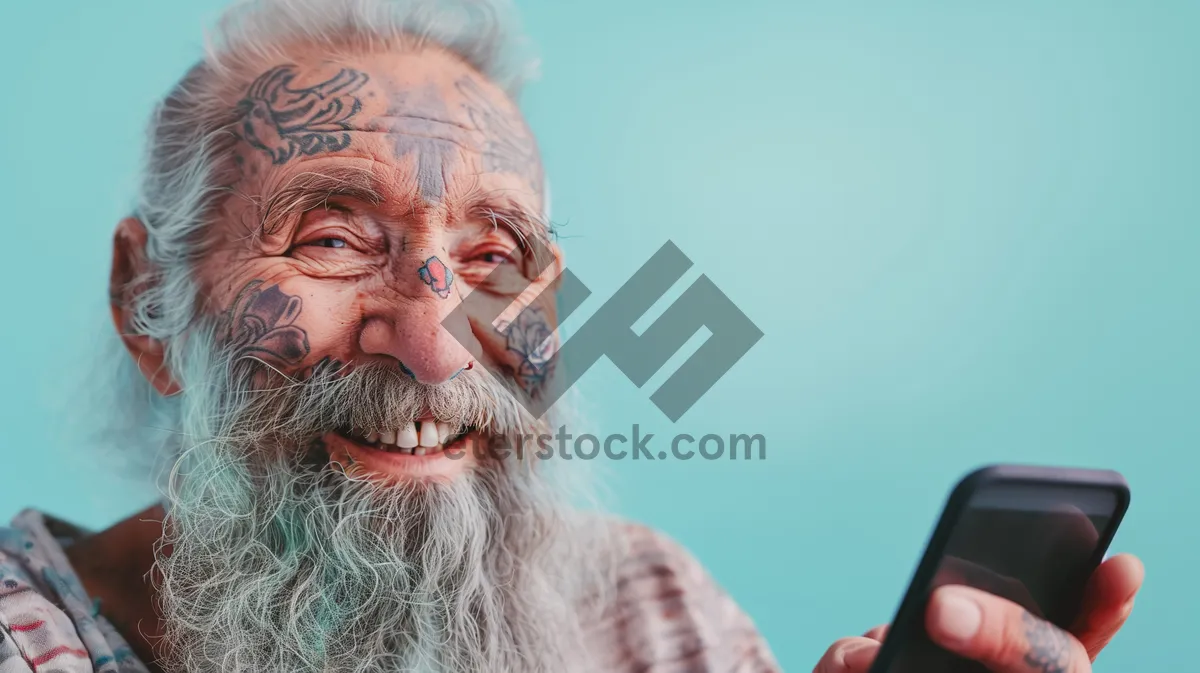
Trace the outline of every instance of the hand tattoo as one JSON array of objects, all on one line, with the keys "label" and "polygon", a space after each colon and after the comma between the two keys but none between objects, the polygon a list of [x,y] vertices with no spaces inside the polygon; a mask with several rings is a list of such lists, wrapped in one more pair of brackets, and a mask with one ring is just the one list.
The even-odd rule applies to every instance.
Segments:
[{"label": "hand tattoo", "polygon": [[366,84],[369,76],[356,70],[344,68],[331,78],[308,88],[290,88],[290,84],[298,73],[295,65],[282,65],[269,70],[253,82],[244,98],[238,104],[241,135],[251,145],[266,152],[275,164],[284,164],[297,154],[314,155],[321,152],[344,150],[350,143],[348,121],[361,110],[361,100],[352,94]]},{"label": "hand tattoo", "polygon": [[439,296],[444,299],[449,297],[454,279],[454,275],[451,269],[435,256],[427,258],[424,265],[418,271],[420,279],[427,285]]},{"label": "hand tattoo", "polygon": [[309,354],[310,348],[306,332],[294,324],[302,308],[302,301],[299,297],[285,294],[275,285],[263,289],[264,280],[252,280],[241,290],[225,317],[225,338],[234,351],[234,361],[246,358],[257,358],[291,365],[298,364]]},{"label": "hand tattoo", "polygon": [[550,379],[555,367],[555,341],[552,330],[544,312],[540,307],[526,307],[513,322],[503,327],[499,330],[506,335],[506,349],[520,356],[521,361],[514,370],[518,382],[525,391],[532,396],[540,392],[546,381]]},{"label": "hand tattoo", "polygon": [[1021,615],[1026,628],[1026,638],[1029,644],[1029,649],[1025,655],[1025,662],[1031,669],[1040,673],[1067,673],[1071,662],[1070,638],[1061,629],[1026,612]]}]

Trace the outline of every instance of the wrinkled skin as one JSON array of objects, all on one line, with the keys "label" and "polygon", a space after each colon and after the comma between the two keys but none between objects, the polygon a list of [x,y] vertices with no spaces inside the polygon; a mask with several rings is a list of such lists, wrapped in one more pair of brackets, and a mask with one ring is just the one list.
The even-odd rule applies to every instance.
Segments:
[{"label": "wrinkled skin", "polygon": [[[498,88],[460,60],[433,47],[417,51],[336,57],[302,48],[285,63],[246,64],[251,79],[228,104],[238,115],[229,192],[206,235],[206,254],[196,265],[201,314],[219,325],[220,345],[276,374],[301,382],[320,367],[349,368],[379,363],[424,384],[441,385],[475,366],[508,376],[514,391],[537,397],[552,363],[538,359],[539,372],[530,373],[530,337],[512,334],[513,322],[531,335],[552,335],[557,324],[552,292],[543,292],[561,272],[561,260],[543,219],[542,170],[536,144],[513,102]],[[106,615],[118,625],[144,661],[154,660],[154,641],[160,634],[153,589],[141,580],[151,572],[152,550],[162,532],[163,510],[157,506],[88,539],[71,556],[90,595],[104,597]],[[167,365],[164,343],[130,332],[133,280],[146,271],[146,229],[131,217],[117,225],[114,255],[114,321],[139,369],[162,395],[180,394],[180,384]],[[363,447],[332,429],[315,443],[334,466],[353,465],[355,477],[390,482],[431,479],[452,480],[480,460],[474,452],[401,457]],[[487,299],[476,304],[483,313],[459,315],[453,335],[442,323],[471,291]],[[543,259],[535,265],[526,242],[536,237]]]},{"label": "wrinkled skin", "polygon": [[[484,292],[505,326],[558,274],[559,258],[535,279],[519,244],[530,232],[543,208],[541,169],[534,143],[513,103],[497,88],[456,59],[439,51],[332,59],[320,54],[299,54],[288,63],[263,63],[242,99],[229,102],[241,112],[236,150],[237,177],[209,235],[211,252],[197,266],[205,314],[225,317],[227,343],[290,377],[301,378],[321,363],[386,362],[423,383],[441,384],[482,359],[491,369],[511,371],[530,395],[544,378],[527,370],[543,346],[498,330],[488,318],[465,316],[473,342],[461,343],[440,324],[468,291]],[[1003,598],[953,585],[937,589],[928,610],[928,629],[938,643],[1003,673],[1088,673],[1091,661],[1127,618],[1142,577],[1141,564],[1132,557],[1118,556],[1105,563],[1093,577],[1085,615],[1069,635],[1042,622]],[[155,631],[146,587],[113,588],[116,580],[88,571],[97,564],[79,563],[89,593],[113,597],[108,608],[132,624],[144,621],[134,647],[148,660]],[[838,640],[816,666],[817,673],[862,673],[868,669],[884,632],[877,628],[863,637]],[[472,460],[438,460],[402,467],[358,452],[359,464],[383,479],[452,478]],[[121,222],[116,235],[116,286],[126,283],[144,268],[145,229],[136,219]],[[148,338],[126,334],[125,343],[145,375],[163,395],[179,391],[164,362],[163,346]],[[521,327],[534,335],[550,334],[556,326],[555,308],[548,293],[532,313],[541,323]],[[952,626],[964,624],[963,602],[977,610],[979,628],[974,636],[956,640]],[[151,525],[131,533],[123,548],[147,550],[159,532]],[[353,451],[345,439],[330,432],[323,443],[332,460]],[[138,556],[119,577],[144,577],[146,559]],[[117,326],[130,324],[127,308],[116,305]],[[90,548],[98,553],[105,547],[103,533]]]},{"label": "wrinkled skin", "polygon": [[[519,323],[524,331],[542,336],[554,332],[556,317],[551,293],[538,297],[562,268],[543,219],[542,171],[535,142],[517,109],[503,92],[459,60],[438,50],[347,58],[299,57],[286,64],[266,63],[241,100],[231,102],[240,112],[236,153],[237,179],[211,233],[211,252],[198,264],[205,314],[226,316],[225,341],[239,347],[239,355],[256,359],[289,376],[301,379],[320,363],[349,366],[380,360],[426,384],[440,384],[482,361],[490,371],[509,372],[526,394],[537,395],[545,377],[529,376],[529,355],[510,346],[524,341],[502,330],[530,303],[538,325]],[[472,462],[473,451],[465,459],[400,467],[359,452],[358,463],[384,477],[451,476]],[[173,393],[169,372],[164,372],[160,345],[138,337],[125,338],[136,360],[162,393]],[[132,260],[116,266],[138,269],[138,250],[146,235],[139,221],[122,221],[117,234],[117,255]],[[489,298],[477,305],[492,316],[469,316],[451,334],[441,323],[471,290]],[[522,243],[539,234],[547,239],[540,249],[554,257],[539,275]],[[343,438],[331,433],[323,439],[335,459],[352,450]]]}]

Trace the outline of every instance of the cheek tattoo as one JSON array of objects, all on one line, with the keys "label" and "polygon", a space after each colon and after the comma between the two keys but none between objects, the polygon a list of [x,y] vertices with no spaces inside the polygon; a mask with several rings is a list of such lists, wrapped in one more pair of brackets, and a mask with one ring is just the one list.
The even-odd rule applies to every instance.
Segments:
[{"label": "cheek tattoo", "polygon": [[234,349],[234,361],[250,358],[262,359],[269,362],[293,365],[302,361],[311,352],[306,332],[294,324],[302,309],[302,301],[299,297],[283,293],[276,284],[263,289],[264,280],[253,280],[243,287],[225,317],[223,333],[230,347]]},{"label": "cheek tattoo", "polygon": [[506,335],[506,349],[518,355],[522,359],[515,369],[516,378],[523,389],[532,396],[539,393],[554,371],[555,358],[553,333],[543,309],[534,307],[526,307],[506,329],[500,331]]},{"label": "cheek tattoo", "polygon": [[356,70],[343,68],[331,78],[307,88],[292,88],[290,84],[297,74],[295,65],[280,65],[268,71],[255,80],[237,107],[241,117],[240,134],[250,145],[266,152],[275,164],[284,164],[297,154],[314,155],[322,152],[343,150],[350,145],[349,120],[361,110],[361,100],[352,94],[368,82],[368,76]]},{"label": "cheek tattoo", "polygon": [[444,299],[449,297],[454,278],[452,270],[448,267],[437,257],[433,256],[428,258],[418,272],[420,279],[427,285],[440,297]]}]

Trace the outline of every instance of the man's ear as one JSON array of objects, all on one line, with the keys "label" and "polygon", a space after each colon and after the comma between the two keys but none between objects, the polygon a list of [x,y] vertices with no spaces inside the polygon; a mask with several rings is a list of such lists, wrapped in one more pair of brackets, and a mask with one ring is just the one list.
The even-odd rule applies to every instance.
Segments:
[{"label": "man's ear", "polygon": [[149,264],[145,256],[147,234],[144,226],[138,219],[130,217],[120,221],[114,235],[112,270],[110,278],[110,306],[115,326],[124,344],[145,378],[160,394],[167,396],[177,394],[180,389],[165,364],[165,346],[161,341],[136,332],[133,309],[135,297],[144,289],[140,284],[149,270]]}]

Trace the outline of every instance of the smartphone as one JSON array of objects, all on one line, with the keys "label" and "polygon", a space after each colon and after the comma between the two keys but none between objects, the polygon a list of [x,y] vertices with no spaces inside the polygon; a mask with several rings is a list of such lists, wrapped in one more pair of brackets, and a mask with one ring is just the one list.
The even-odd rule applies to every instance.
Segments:
[{"label": "smartphone", "polygon": [[1086,583],[1103,558],[1129,504],[1130,492],[1124,477],[1112,471],[1027,466],[997,465],[985,467],[965,476],[953,490],[869,673],[987,673],[986,667],[943,650],[932,642],[925,630],[925,613],[931,591],[945,584],[965,584],[996,594],[1022,605],[1027,611],[1066,629],[1079,613]]}]

